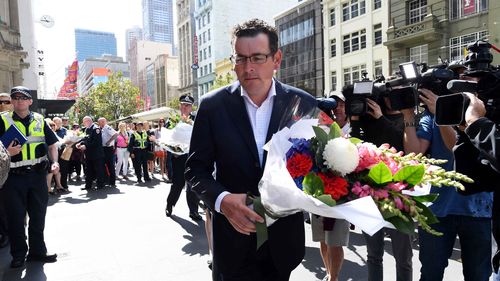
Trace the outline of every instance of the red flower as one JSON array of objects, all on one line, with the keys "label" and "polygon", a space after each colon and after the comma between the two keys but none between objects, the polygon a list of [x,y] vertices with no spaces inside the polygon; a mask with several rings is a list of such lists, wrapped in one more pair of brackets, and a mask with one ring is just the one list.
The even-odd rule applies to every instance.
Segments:
[{"label": "red flower", "polygon": [[338,200],[342,197],[348,194],[348,183],[344,178],[335,176],[334,175],[329,173],[327,174],[322,173],[318,173],[318,175],[322,180],[324,184],[324,194],[328,194],[331,195],[334,200]]},{"label": "red flower", "polygon": [[312,159],[309,155],[300,153],[295,154],[287,160],[287,169],[292,177],[293,178],[301,177],[302,176],[306,176],[310,171],[313,165]]}]

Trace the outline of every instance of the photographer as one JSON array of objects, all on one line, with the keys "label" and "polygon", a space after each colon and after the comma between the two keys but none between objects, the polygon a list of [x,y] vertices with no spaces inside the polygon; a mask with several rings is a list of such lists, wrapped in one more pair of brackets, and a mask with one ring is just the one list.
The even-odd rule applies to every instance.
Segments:
[{"label": "photographer", "polygon": [[472,94],[468,93],[470,104],[466,111],[465,118],[467,126],[465,133],[471,143],[477,150],[479,162],[483,165],[479,165],[485,176],[480,179],[490,181],[490,187],[494,194],[492,221],[492,227],[493,235],[496,241],[497,248],[492,261],[494,272],[498,274],[499,270],[500,254],[498,247],[500,240],[500,192],[494,188],[500,179],[500,166],[497,160],[500,152],[495,148],[500,145],[500,134],[497,125],[491,120],[485,117],[486,113],[485,107],[482,101]]},{"label": "photographer", "polygon": [[[422,263],[420,281],[435,280],[443,280],[443,274],[453,250],[456,236],[460,238],[464,280],[488,280],[491,273],[489,258],[491,254],[491,239],[490,228],[491,206],[492,202],[490,194],[484,192],[469,196],[464,196],[456,192],[455,188],[445,186],[438,188],[432,187],[431,192],[440,194],[430,207],[440,222],[432,225],[435,230],[441,232],[443,236],[435,236],[426,232],[419,228],[419,241],[420,245],[419,258]],[[402,110],[405,121],[405,137],[404,141],[406,153],[414,152],[426,154],[433,158],[449,160],[441,166],[446,170],[453,170],[454,158],[452,150],[456,142],[461,142],[452,126],[436,126],[435,121],[435,105],[437,97],[432,91],[421,88],[419,98],[427,107],[418,122],[415,118],[414,108]],[[457,160],[457,164],[461,163],[470,164]]]},{"label": "photographer", "polygon": [[[351,116],[352,136],[357,137],[365,141],[371,142],[378,146],[387,143],[399,150],[403,150],[403,115],[398,111],[392,110],[388,97],[379,98],[379,103],[369,98],[366,99],[366,103],[369,109],[365,115],[357,116]],[[367,245],[368,281],[384,281],[383,272],[384,235],[388,234],[392,240],[393,252],[396,263],[397,280],[412,280],[412,254],[411,239],[410,235],[405,234],[394,229],[384,228],[371,236],[364,233]],[[348,97],[350,93],[343,93]]]}]

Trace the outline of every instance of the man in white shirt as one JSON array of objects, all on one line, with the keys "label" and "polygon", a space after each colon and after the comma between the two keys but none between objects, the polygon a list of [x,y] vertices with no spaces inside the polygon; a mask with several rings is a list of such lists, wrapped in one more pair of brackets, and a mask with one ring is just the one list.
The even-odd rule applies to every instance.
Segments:
[{"label": "man in white shirt", "polygon": [[115,188],[116,186],[115,182],[116,180],[115,168],[114,153],[114,142],[117,136],[118,136],[118,132],[108,125],[106,118],[102,117],[98,119],[99,128],[100,126],[102,133],[102,142],[104,153],[104,157],[105,169],[104,173],[107,178],[107,183],[108,181],[109,186]]},{"label": "man in white shirt", "polygon": [[[231,58],[239,81],[205,95],[200,104],[192,134],[189,157],[186,163],[186,179],[197,194],[213,212],[213,280],[271,280],[276,281],[289,280],[290,273],[302,260],[305,253],[303,215],[299,213],[279,219],[268,229],[268,239],[257,252],[256,247],[255,222],[264,222],[263,218],[246,205],[247,194],[259,195],[258,184],[263,172],[266,159],[266,154],[262,147],[280,128],[281,120],[290,120],[291,116],[284,116],[285,109],[289,108],[294,100],[299,102],[298,112],[307,112],[316,107],[316,100],[308,93],[281,83],[273,78],[273,74],[280,66],[282,54],[278,47],[278,36],[275,28],[260,20],[253,19],[235,27],[232,40],[234,53]],[[212,174],[216,165],[215,179]]]}]

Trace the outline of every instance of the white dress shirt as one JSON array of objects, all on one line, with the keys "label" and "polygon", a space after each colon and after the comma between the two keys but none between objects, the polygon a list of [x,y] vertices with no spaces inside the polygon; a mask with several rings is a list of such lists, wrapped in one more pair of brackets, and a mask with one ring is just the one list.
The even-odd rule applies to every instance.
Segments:
[{"label": "white dress shirt", "polygon": [[[275,82],[273,78],[271,87],[268,93],[267,97],[262,104],[258,106],[253,102],[248,94],[244,88],[240,86],[242,96],[246,106],[247,112],[253,132],[254,137],[261,166],[263,165],[263,157],[264,151],[263,146],[265,145],[267,134],[272,112],[274,99],[276,95]],[[230,193],[226,191],[220,194],[217,198],[215,204],[215,210],[220,213],[220,206],[223,198]]]}]

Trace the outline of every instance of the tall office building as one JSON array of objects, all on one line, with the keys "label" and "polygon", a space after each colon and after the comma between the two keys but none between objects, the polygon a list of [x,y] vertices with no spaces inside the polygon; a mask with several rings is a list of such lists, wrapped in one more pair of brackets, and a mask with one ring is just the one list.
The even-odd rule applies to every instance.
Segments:
[{"label": "tall office building", "polygon": [[198,37],[195,36],[194,18],[193,14],[194,10],[194,0],[177,0],[177,14],[178,44],[179,54],[178,52],[179,60],[179,91],[182,95],[187,94],[197,97],[197,91],[196,76],[197,72],[194,66],[197,62],[194,58],[194,53],[197,53],[197,42],[192,40]]},{"label": "tall office building", "polygon": [[143,18],[143,39],[149,41],[174,44],[173,28],[173,7],[172,0],[142,0]]},{"label": "tall office building", "polygon": [[126,50],[125,48],[126,54],[126,61],[129,61],[129,52],[130,48],[132,45],[132,41],[135,41],[142,40],[143,36],[143,34],[142,30],[139,26],[135,26],[126,30]]},{"label": "tall office building", "polygon": [[117,47],[116,38],[114,33],[80,29],[75,29],[75,44],[77,55],[78,61],[82,61],[88,58],[95,57],[99,57],[105,54],[110,55],[117,56]]}]

